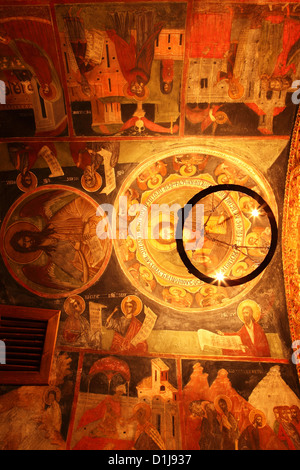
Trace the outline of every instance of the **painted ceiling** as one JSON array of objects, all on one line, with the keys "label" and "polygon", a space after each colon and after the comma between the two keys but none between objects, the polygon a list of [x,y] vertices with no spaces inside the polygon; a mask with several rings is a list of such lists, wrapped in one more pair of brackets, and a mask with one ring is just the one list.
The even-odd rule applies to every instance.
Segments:
[{"label": "painted ceiling", "polygon": [[[0,448],[4,450],[30,449],[181,450],[224,449],[300,449],[300,395],[297,347],[299,336],[299,155],[300,11],[299,2],[201,1],[144,1],[106,2],[12,1],[0,5],[0,252],[0,304],[61,311],[50,381],[46,386],[0,385]],[[205,282],[188,270],[177,250],[175,208],[183,207],[201,191],[219,185],[236,185],[203,199],[206,234],[200,245],[185,251],[198,271],[212,276],[218,271],[233,281],[250,274],[262,263],[274,237],[273,222],[278,230],[275,251],[266,268],[246,282],[235,285]],[[174,211],[154,214],[150,228],[147,217],[154,207],[165,205]],[[265,208],[265,217],[255,219],[251,210]],[[267,205],[260,204],[250,196],[256,193]]]}]

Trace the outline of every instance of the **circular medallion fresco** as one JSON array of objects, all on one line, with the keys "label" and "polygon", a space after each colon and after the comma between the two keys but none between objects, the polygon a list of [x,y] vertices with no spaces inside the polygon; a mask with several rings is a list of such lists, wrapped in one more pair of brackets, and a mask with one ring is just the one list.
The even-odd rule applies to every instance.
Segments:
[{"label": "circular medallion fresco", "polygon": [[8,212],[3,222],[0,233],[1,253],[7,269],[17,282],[30,291],[42,297],[55,298],[67,297],[81,292],[95,283],[103,273],[110,258],[112,247],[111,237],[101,239],[96,229],[103,217],[96,201],[80,191],[70,187],[55,185],[57,186],[44,186],[24,195],[15,202]]},{"label": "circular medallion fresco", "polygon": [[[123,184],[116,199],[117,233],[114,244],[118,260],[123,271],[130,281],[140,292],[163,305],[179,310],[205,311],[223,307],[237,300],[251,289],[262,276],[240,286],[225,287],[205,283],[188,272],[177,251],[176,240],[176,228],[178,220],[178,211],[186,205],[196,194],[212,185],[223,184],[235,184],[250,188],[261,196],[270,206],[277,218],[277,210],[275,198],[269,185],[262,174],[245,160],[232,155],[198,146],[190,146],[155,155],[136,167]],[[237,277],[250,270],[254,259],[249,253],[233,250],[231,246],[247,246],[250,234],[255,241],[261,234],[262,229],[258,220],[257,227],[250,218],[252,200],[245,195],[227,191],[225,195],[221,193],[206,201],[200,212],[206,225],[207,236],[197,238],[198,245],[187,251],[193,262],[197,264],[202,272],[210,273],[218,269],[224,272],[225,268],[232,278]],[[198,231],[194,221],[199,220],[199,213],[183,231],[183,240],[188,244]],[[223,240],[222,245],[214,240]]]}]

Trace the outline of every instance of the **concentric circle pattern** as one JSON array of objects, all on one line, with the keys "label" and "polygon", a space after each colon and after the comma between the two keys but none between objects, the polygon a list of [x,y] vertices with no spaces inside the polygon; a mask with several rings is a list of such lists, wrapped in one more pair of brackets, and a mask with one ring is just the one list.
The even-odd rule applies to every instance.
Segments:
[{"label": "concentric circle pattern", "polygon": [[[241,286],[224,287],[205,283],[188,272],[177,251],[176,242],[176,225],[178,221],[178,212],[200,191],[217,184],[236,184],[252,189],[268,203],[277,218],[277,208],[273,192],[262,174],[245,160],[239,157],[205,147],[190,146],[154,155],[139,165],[124,182],[116,199],[115,207],[117,216],[117,236],[115,242],[115,248],[118,260],[123,271],[135,288],[145,295],[161,304],[178,310],[205,311],[223,307],[232,303],[251,290],[261,276]],[[217,196],[214,202],[214,213],[210,216],[208,202],[204,207],[203,216],[205,221],[209,219],[208,228],[211,235],[203,239],[190,253],[202,271],[209,273],[217,268],[229,272],[232,278],[238,277],[249,268],[249,257],[243,256],[238,252],[213,242],[214,237],[223,237],[232,244],[245,245],[251,234],[254,238],[260,235],[261,229],[254,226],[249,217],[251,199],[244,194],[229,193],[225,197]],[[187,229],[183,234],[185,241],[190,237]],[[190,229],[195,237],[196,229],[192,223]]]}]

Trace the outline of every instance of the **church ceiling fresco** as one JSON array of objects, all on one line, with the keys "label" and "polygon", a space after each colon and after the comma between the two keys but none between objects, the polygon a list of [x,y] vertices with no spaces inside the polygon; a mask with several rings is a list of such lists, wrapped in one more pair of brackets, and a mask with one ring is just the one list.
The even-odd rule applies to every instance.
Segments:
[{"label": "church ceiling fresco", "polygon": [[[61,310],[56,345],[48,386],[0,385],[0,448],[4,450],[38,449],[111,450],[289,450],[300,449],[300,394],[298,362],[299,320],[299,146],[298,83],[300,79],[300,8],[296,2],[143,2],[46,2],[8,2],[0,7],[0,79],[5,85],[5,96],[0,96],[0,252],[0,304]],[[208,196],[204,203],[205,239],[186,252],[198,270],[212,276],[218,270],[233,281],[249,274],[264,260],[274,234],[268,218],[260,215],[261,206],[246,193],[252,190],[267,203],[278,228],[278,243],[270,263],[260,274],[242,285],[224,286],[221,282],[207,283],[190,273],[180,258],[176,241],[177,212],[202,190],[217,185],[238,185],[239,189]],[[193,228],[184,232],[186,246],[192,240]],[[153,206],[173,209],[152,214]],[[261,218],[252,216],[255,208]]]}]

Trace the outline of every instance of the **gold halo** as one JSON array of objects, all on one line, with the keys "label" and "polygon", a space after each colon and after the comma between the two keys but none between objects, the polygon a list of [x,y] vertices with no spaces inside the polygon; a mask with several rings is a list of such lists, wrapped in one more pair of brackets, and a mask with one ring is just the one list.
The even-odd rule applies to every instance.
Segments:
[{"label": "gold halo", "polygon": [[94,186],[90,187],[89,187],[85,184],[84,175],[82,175],[81,180],[81,184],[84,189],[89,192],[96,192],[101,187],[102,183],[102,178],[98,172],[95,172],[96,182]]},{"label": "gold halo", "polygon": [[145,101],[148,99],[150,92],[149,88],[146,86],[144,87],[144,91],[145,91],[144,95],[140,97],[130,91],[130,86],[126,83],[123,88],[123,90],[125,97],[138,101]]},{"label": "gold halo", "polygon": [[149,281],[153,280],[154,277],[152,272],[146,267],[140,264],[139,271],[141,275],[145,280]]},{"label": "gold halo", "polygon": [[7,255],[10,260],[19,264],[28,264],[38,259],[42,252],[42,250],[34,251],[36,252],[21,253],[13,249],[9,242],[13,235],[17,232],[24,230],[30,230],[36,232],[41,231],[33,223],[25,222],[16,222],[9,226],[5,233],[4,240],[4,248]]},{"label": "gold halo", "polygon": [[173,286],[169,288],[169,292],[172,296],[185,297],[187,293],[185,289],[181,287],[177,286]]},{"label": "gold halo", "polygon": [[214,403],[215,408],[219,413],[223,413],[219,405],[219,401],[220,399],[224,399],[226,401],[228,410],[230,412],[232,408],[232,404],[231,399],[227,396],[221,394],[216,397],[215,396]]},{"label": "gold halo", "polygon": [[61,392],[59,388],[57,387],[51,387],[47,389],[46,389],[44,393],[43,400],[44,398],[44,403],[48,405],[51,405],[48,398],[50,392],[54,392],[56,396],[56,401],[59,402],[61,398]]},{"label": "gold halo", "polygon": [[150,419],[151,415],[151,408],[149,404],[145,403],[142,402],[135,405],[133,409],[133,414],[135,414],[139,409],[143,409],[145,413],[145,417],[147,421]]},{"label": "gold halo", "polygon": [[130,252],[135,253],[137,249],[137,244],[136,240],[129,236],[127,236],[126,240],[126,244],[129,251]]},{"label": "gold halo", "polygon": [[258,322],[259,318],[260,320],[261,313],[261,309],[259,305],[254,301],[249,299],[246,299],[239,304],[237,310],[237,314],[240,320],[244,323],[244,317],[242,312],[243,308],[247,306],[251,308],[253,312],[253,318],[255,322]]},{"label": "gold halo", "polygon": [[249,240],[252,238],[256,238],[254,239],[259,240],[259,234],[260,233],[252,231],[254,232],[252,232],[248,233],[246,237],[246,245],[248,245],[248,249],[257,250],[258,250],[255,245],[251,245],[249,244]]},{"label": "gold halo", "polygon": [[200,293],[201,294],[206,297],[206,296],[211,295],[209,291],[213,290],[213,294],[217,294],[218,290],[218,288],[217,287],[213,285],[211,285],[202,287],[201,286]]},{"label": "gold halo", "polygon": [[197,169],[196,165],[191,165],[191,171],[186,171],[187,165],[182,165],[179,171],[182,176],[194,176],[196,173]]},{"label": "gold halo", "polygon": [[244,88],[242,84],[237,80],[235,78],[234,82],[234,86],[232,86],[233,82],[234,81],[231,81],[229,82],[228,95],[230,98],[234,100],[242,98],[242,97],[244,94]]},{"label": "gold halo", "polygon": [[[155,189],[160,186],[163,180],[163,178],[160,174],[156,174],[154,177],[150,178],[147,182],[148,187],[151,189]],[[152,183],[153,180],[157,180],[156,182]]]},{"label": "gold halo", "polygon": [[[254,210],[252,209],[257,209],[258,205],[259,205],[257,201],[249,196],[242,196],[239,200],[239,205],[242,211],[243,212],[247,214],[252,214],[250,213]],[[248,210],[245,206],[245,204],[248,202],[250,202],[251,207]]]},{"label": "gold halo", "polygon": [[136,316],[141,312],[142,308],[142,302],[140,298],[134,295],[128,295],[122,300],[121,305],[121,310],[124,315],[125,315],[125,310],[124,308],[125,304],[128,300],[132,300],[135,301],[137,306],[136,307],[135,311],[133,311],[133,315]]},{"label": "gold halo", "polygon": [[266,417],[264,413],[260,410],[256,409],[252,409],[249,414],[249,421],[253,424],[255,416],[258,415],[260,415],[262,418],[262,426],[263,428],[266,424]]},{"label": "gold halo", "polygon": [[233,266],[232,271],[232,275],[236,277],[240,277],[242,276],[238,274],[238,270],[240,267],[243,268],[243,271],[248,272],[249,268],[248,264],[244,261],[240,261]]},{"label": "gold halo", "polygon": [[215,115],[215,119],[217,123],[218,124],[222,125],[226,123],[228,121],[228,117],[226,113],[222,111],[218,111]]},{"label": "gold halo", "polygon": [[223,173],[219,175],[217,179],[218,184],[232,184],[234,183],[234,179],[230,178],[224,173]]},{"label": "gold halo", "polygon": [[85,301],[84,300],[81,296],[77,295],[74,295],[67,298],[64,303],[64,309],[67,315],[71,314],[70,309],[70,305],[72,301],[73,300],[77,300],[81,306],[81,311],[77,313],[79,313],[81,315],[84,311],[86,307]]},{"label": "gold halo", "polygon": [[40,96],[46,101],[47,101],[51,102],[56,101],[57,95],[57,90],[55,86],[51,83],[48,85],[49,89],[49,93],[45,93],[42,88],[43,87],[40,87],[39,92]]},{"label": "gold halo", "polygon": [[24,187],[21,181],[21,173],[18,174],[16,181],[16,183],[19,189],[23,192],[27,192],[32,190],[36,188],[37,186],[37,178],[35,174],[30,171],[29,172],[30,176],[31,174],[32,183],[28,188]]}]

